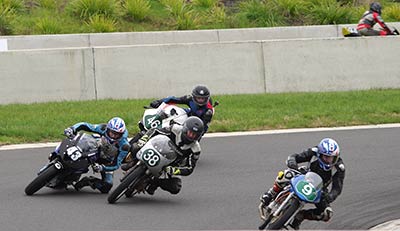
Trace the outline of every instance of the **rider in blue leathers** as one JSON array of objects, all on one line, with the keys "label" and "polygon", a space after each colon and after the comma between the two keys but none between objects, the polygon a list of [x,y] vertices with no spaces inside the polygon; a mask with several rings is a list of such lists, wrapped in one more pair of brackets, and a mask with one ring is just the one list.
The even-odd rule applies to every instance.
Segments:
[{"label": "rider in blue leathers", "polygon": [[[125,123],[120,117],[115,117],[110,119],[107,124],[92,124],[84,122],[81,122],[65,129],[64,134],[69,137],[73,137],[78,131],[85,131],[95,133],[100,135],[100,149],[96,161],[96,163],[93,168],[95,172],[100,172],[102,177],[101,179],[91,176],[84,177],[73,185],[77,191],[86,186],[90,186],[94,189],[98,189],[101,193],[108,193],[112,187],[113,183],[113,171],[117,170],[120,167],[123,160],[127,155],[130,148],[128,141],[128,132],[126,128]],[[57,150],[51,154],[56,156]]]}]

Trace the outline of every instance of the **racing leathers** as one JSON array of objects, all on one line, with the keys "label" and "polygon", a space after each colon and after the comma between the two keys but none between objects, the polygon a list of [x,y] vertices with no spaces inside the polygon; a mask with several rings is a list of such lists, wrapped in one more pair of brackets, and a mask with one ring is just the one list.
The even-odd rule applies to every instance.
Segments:
[{"label": "racing leathers", "polygon": [[[364,13],[362,17],[359,21],[358,24],[357,29],[360,34],[366,36],[384,36],[393,34],[393,33],[383,20],[379,13],[369,10]],[[376,23],[377,23],[381,26],[383,30],[377,31],[379,30],[374,30],[373,28]]]},{"label": "racing leathers", "polygon": [[85,131],[95,133],[101,135],[100,142],[100,148],[95,162],[98,164],[98,170],[101,174],[101,179],[92,176],[88,177],[84,177],[73,185],[77,191],[86,186],[90,186],[94,189],[98,189],[101,193],[108,193],[113,185],[113,172],[119,168],[123,160],[127,156],[129,149],[130,151],[130,146],[127,139],[128,135],[128,131],[126,130],[120,139],[113,141],[108,141],[105,136],[107,124],[92,124],[84,122],[81,122],[71,126],[71,128],[75,134],[79,131]]},{"label": "racing leathers", "polygon": [[213,113],[214,115],[214,110],[211,97],[208,101],[204,106],[200,106],[195,103],[192,95],[187,95],[180,97],[176,97],[172,96],[158,100],[153,101],[150,105],[155,108],[159,106],[162,102],[167,103],[184,104],[190,107],[185,109],[186,113],[187,111],[188,116],[196,116],[200,118],[203,122],[204,124],[204,135],[207,131],[210,123],[212,119]]},{"label": "racing leathers", "polygon": [[[322,197],[319,203],[315,204],[316,208],[315,209],[301,210],[296,216],[291,225],[294,229],[298,229],[301,223],[304,219],[313,220],[318,220],[329,221],[333,213],[330,204],[341,194],[345,175],[345,167],[343,161],[340,157],[335,165],[330,170],[326,171],[320,167],[317,157],[318,147],[312,147],[307,150],[297,154],[290,155],[287,160],[287,164],[289,168],[297,169],[297,164],[300,163],[308,162],[308,166],[309,170],[318,174],[323,179],[323,190]],[[272,188],[268,190],[265,194],[261,196],[261,200],[266,207],[273,198],[291,181],[285,178],[285,174],[282,170],[278,175]],[[327,190],[329,186],[331,186],[331,191]]]},{"label": "racing leathers", "polygon": [[175,143],[178,156],[176,160],[166,168],[166,173],[165,177],[161,177],[153,181],[149,186],[146,191],[150,194],[154,194],[154,191],[159,187],[166,191],[170,192],[172,194],[176,194],[180,192],[182,185],[181,181],[180,176],[187,176],[193,173],[196,163],[199,158],[201,149],[200,145],[198,141],[189,142],[185,142],[182,138],[182,125],[177,124],[173,124],[171,127],[159,129],[154,128],[147,131],[139,140],[139,141],[133,144],[131,149],[131,153],[133,162],[125,164],[130,167],[137,161],[135,155],[140,149],[151,137],[161,134],[168,136]]}]

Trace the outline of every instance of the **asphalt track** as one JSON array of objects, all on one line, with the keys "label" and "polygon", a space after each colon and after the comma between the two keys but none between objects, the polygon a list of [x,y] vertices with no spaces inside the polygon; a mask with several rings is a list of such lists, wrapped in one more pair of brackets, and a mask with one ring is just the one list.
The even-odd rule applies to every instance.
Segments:
[{"label": "asphalt track", "polygon": [[[203,152],[198,165],[193,175],[183,178],[183,187],[180,194],[172,195],[158,189],[154,196],[142,195],[130,199],[122,198],[117,205],[106,204],[106,195],[87,189],[80,192],[59,190],[44,188],[32,196],[25,196],[24,188],[35,176],[36,172],[45,162],[48,154],[52,148],[44,148],[9,150],[0,150],[0,230],[18,230],[255,230],[259,223],[257,208],[260,194],[272,184],[277,172],[285,167],[284,162],[288,154],[294,153],[316,144],[324,137],[333,137],[340,143],[346,168],[346,178],[342,194],[332,205],[334,212],[334,218],[328,223],[309,221],[304,221],[302,229],[366,229],[387,221],[400,218],[400,159],[399,154],[400,128],[380,128],[375,129],[305,132],[295,133],[205,138],[202,141]],[[114,180],[116,185],[120,176],[119,170]]]}]

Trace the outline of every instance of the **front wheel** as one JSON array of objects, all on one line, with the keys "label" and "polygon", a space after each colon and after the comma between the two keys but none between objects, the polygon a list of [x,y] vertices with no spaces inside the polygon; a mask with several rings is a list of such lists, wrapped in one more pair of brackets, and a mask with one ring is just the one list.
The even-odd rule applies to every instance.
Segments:
[{"label": "front wheel", "polygon": [[122,196],[129,188],[129,186],[134,187],[141,179],[144,174],[146,169],[145,166],[140,166],[128,173],[128,175],[124,177],[123,181],[116,187],[108,197],[108,201],[110,204],[114,204],[118,199],[122,197]]},{"label": "front wheel", "polygon": [[28,195],[32,195],[40,189],[46,185],[46,183],[50,181],[57,174],[58,170],[54,165],[51,165],[37,176],[25,189],[25,194]]},{"label": "front wheel", "polygon": [[288,202],[286,207],[284,208],[283,209],[278,217],[273,217],[270,222],[267,226],[266,230],[278,230],[282,228],[285,224],[292,216],[297,210],[299,208],[300,204],[299,200],[296,198],[291,198]]}]

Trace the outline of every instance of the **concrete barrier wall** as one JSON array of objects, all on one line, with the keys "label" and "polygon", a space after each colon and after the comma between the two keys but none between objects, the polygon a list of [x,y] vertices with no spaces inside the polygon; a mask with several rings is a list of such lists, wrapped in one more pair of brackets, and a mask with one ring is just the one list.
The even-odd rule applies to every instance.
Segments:
[{"label": "concrete barrier wall", "polygon": [[266,92],[324,91],[358,90],[362,89],[381,88],[400,88],[400,68],[399,64],[400,59],[397,54],[400,52],[400,39],[395,37],[373,38],[359,37],[361,38],[348,38],[278,41],[271,42],[266,40],[263,44],[266,84],[267,82]]},{"label": "concrete barrier wall", "polygon": [[[7,39],[9,50],[30,49],[60,48],[71,47],[117,46],[122,45],[157,44],[182,43],[215,42],[238,41],[260,40],[281,39],[310,38],[342,37],[341,30],[343,26],[356,26],[353,24],[351,25],[334,25],[312,26],[288,27],[257,28],[235,29],[206,30],[184,31],[143,32],[111,33],[83,34],[42,35],[24,36],[0,36],[0,39]],[[400,23],[389,23],[389,25],[400,29]]]},{"label": "concrete barrier wall", "polygon": [[260,42],[250,42],[246,43],[220,43],[198,44],[162,45],[136,46],[113,48],[95,48],[97,90],[98,98],[139,98],[162,97],[174,94],[179,95],[188,94],[188,90],[198,83],[206,84],[212,88],[214,94],[223,94],[260,93],[265,92],[264,74],[261,44]]},{"label": "concrete barrier wall", "polygon": [[2,87],[0,98],[0,104],[41,102],[67,100],[148,98],[187,94],[194,85],[200,83],[208,85],[214,94],[237,94],[270,92],[329,91],[352,90],[376,88],[400,88],[400,56],[400,41],[398,37],[362,37],[356,38],[307,39],[208,43],[106,47],[71,49],[14,51],[0,52],[0,83]]},{"label": "concrete barrier wall", "polygon": [[95,99],[95,84],[93,72],[93,62],[92,49],[85,49],[40,50],[0,52],[0,83],[1,87],[0,96],[0,104],[19,103],[26,103],[56,101],[69,100],[86,100]]}]

